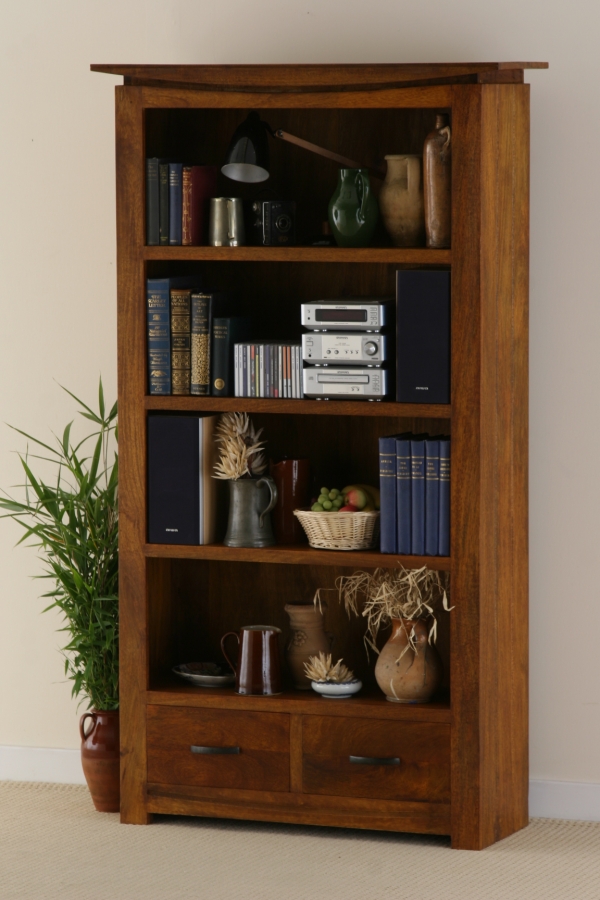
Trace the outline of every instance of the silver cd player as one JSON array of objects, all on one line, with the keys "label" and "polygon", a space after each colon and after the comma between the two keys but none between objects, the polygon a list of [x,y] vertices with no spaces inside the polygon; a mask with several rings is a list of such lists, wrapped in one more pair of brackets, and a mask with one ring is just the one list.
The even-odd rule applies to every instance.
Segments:
[{"label": "silver cd player", "polygon": [[316,365],[357,365],[380,366],[387,358],[387,337],[378,333],[358,333],[346,332],[342,333],[330,332],[320,333],[310,332],[302,335],[302,342],[303,360]]},{"label": "silver cd player", "polygon": [[301,304],[301,323],[304,327],[313,331],[349,331],[378,332],[387,324],[388,316],[388,308],[391,298],[360,298],[344,300],[324,300]]},{"label": "silver cd player", "polygon": [[359,399],[372,400],[383,399],[387,392],[387,373],[385,369],[350,367],[345,368],[321,367],[308,367],[303,370],[303,390],[305,396],[326,399]]}]

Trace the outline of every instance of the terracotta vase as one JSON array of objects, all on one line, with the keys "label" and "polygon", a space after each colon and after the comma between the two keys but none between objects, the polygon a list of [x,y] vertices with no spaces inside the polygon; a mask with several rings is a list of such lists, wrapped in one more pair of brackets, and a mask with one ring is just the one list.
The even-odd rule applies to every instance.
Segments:
[{"label": "terracotta vase", "polygon": [[380,192],[379,203],[384,224],[392,240],[393,246],[404,247],[422,246],[425,241],[424,204],[421,170],[421,157],[417,155],[386,155],[387,169],[386,177]]},{"label": "terracotta vase", "polygon": [[311,690],[311,683],[304,671],[304,663],[308,662],[310,656],[316,656],[321,652],[330,653],[333,640],[333,636],[325,633],[322,613],[312,603],[307,605],[298,605],[286,604],[285,609],[289,616],[292,630],[292,635],[286,650],[286,657],[294,682],[295,688],[301,690]]},{"label": "terracotta vase", "polygon": [[[120,750],[119,711],[100,711],[94,710],[82,714],[79,725],[82,742],[81,749],[82,766],[88,787],[96,810],[103,812],[120,812]],[[85,726],[87,719],[92,719],[93,726],[86,732]]]},{"label": "terracotta vase", "polygon": [[[437,649],[428,643],[428,628],[426,622],[419,620],[393,619],[391,636],[381,651],[375,669],[376,681],[388,700],[403,703],[423,703],[429,701],[439,686],[442,675],[442,664]],[[402,656],[414,625],[416,651],[409,647]]]},{"label": "terracotta vase", "polygon": [[424,190],[426,246],[432,248],[449,248],[451,243],[451,135],[448,115],[437,115],[436,120],[436,127],[427,137],[424,144],[423,164],[424,170]]}]

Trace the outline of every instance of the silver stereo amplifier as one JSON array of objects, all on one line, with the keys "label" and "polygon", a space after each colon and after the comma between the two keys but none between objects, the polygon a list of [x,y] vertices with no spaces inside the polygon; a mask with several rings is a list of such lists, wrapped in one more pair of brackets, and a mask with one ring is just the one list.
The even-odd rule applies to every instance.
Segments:
[{"label": "silver stereo amplifier", "polygon": [[391,298],[361,298],[344,300],[325,300],[301,304],[301,323],[304,327],[313,331],[349,331],[378,332],[387,324],[388,316],[388,308]]},{"label": "silver stereo amplifier", "polygon": [[304,396],[326,399],[352,399],[379,400],[384,398],[387,392],[387,373],[385,369],[371,368],[338,368],[308,367],[303,370],[303,388]]},{"label": "silver stereo amplifier", "polygon": [[387,358],[387,337],[378,333],[365,334],[348,332],[343,333],[329,332],[322,333],[310,332],[302,335],[302,348],[304,361],[319,365],[359,365],[380,366]]}]

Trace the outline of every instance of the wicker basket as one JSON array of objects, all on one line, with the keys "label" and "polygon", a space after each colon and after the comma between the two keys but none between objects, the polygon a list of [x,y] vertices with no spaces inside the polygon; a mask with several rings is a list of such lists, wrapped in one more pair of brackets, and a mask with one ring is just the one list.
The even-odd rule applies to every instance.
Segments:
[{"label": "wicker basket", "polygon": [[316,512],[298,509],[293,512],[300,522],[308,538],[310,546],[321,549],[340,550],[351,550],[370,549],[376,545],[379,535],[379,511],[361,512]]}]

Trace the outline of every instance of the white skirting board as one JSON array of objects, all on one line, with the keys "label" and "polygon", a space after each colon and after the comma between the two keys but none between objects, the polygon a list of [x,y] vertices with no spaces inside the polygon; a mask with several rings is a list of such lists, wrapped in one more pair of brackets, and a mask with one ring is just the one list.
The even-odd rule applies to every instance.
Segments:
[{"label": "white skirting board", "polygon": [[[79,750],[10,746],[0,746],[0,780],[81,784],[85,784]],[[530,816],[535,817],[593,821],[600,821],[600,784],[541,780],[531,779],[530,784]]]}]

